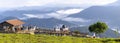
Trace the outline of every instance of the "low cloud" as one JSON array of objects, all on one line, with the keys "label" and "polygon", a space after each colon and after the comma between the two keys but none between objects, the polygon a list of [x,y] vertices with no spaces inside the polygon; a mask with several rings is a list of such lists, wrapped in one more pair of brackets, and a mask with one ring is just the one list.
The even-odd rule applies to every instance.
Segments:
[{"label": "low cloud", "polygon": [[42,19],[45,18],[53,18],[60,19],[65,21],[78,22],[87,22],[91,20],[88,20],[81,18],[67,17],[70,15],[77,14],[75,13],[79,13],[84,9],[69,9],[67,10],[61,10],[54,12],[43,14],[23,14],[27,17],[20,18],[23,19],[36,18]]},{"label": "low cloud", "polygon": [[75,22],[89,22],[91,20],[87,20],[82,18],[78,18],[70,17],[65,17],[67,18],[63,18],[62,20]]},{"label": "low cloud", "polygon": [[111,29],[114,31],[120,33],[120,31],[119,27],[115,27]]},{"label": "low cloud", "polygon": [[58,10],[58,11],[46,14],[46,16],[57,18],[59,19],[64,18],[70,15],[77,14],[75,13],[79,13],[84,9],[68,9],[66,10]]},{"label": "low cloud", "polygon": [[64,14],[69,14],[67,15],[78,13],[82,11],[84,9],[71,9],[67,10],[63,10],[57,11],[57,13]]}]

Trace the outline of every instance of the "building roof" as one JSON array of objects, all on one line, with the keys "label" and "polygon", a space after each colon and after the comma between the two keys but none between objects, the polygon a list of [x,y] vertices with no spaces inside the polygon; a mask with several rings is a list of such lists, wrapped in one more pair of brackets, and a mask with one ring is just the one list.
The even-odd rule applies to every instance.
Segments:
[{"label": "building roof", "polygon": [[25,23],[20,20],[16,19],[14,19],[10,20],[4,21],[10,24],[15,26],[24,24]]}]

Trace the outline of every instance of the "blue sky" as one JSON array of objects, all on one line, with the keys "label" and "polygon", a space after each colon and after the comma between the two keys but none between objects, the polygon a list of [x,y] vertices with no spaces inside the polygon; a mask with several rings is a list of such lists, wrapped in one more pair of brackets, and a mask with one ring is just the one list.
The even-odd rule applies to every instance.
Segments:
[{"label": "blue sky", "polygon": [[59,5],[57,4],[62,4],[65,5],[63,4],[71,5],[75,5],[88,6],[94,6],[95,5],[100,6],[105,5],[116,2],[118,0],[0,0],[0,8],[10,8],[17,7],[30,6],[42,6],[50,4],[48,5],[53,4]]}]

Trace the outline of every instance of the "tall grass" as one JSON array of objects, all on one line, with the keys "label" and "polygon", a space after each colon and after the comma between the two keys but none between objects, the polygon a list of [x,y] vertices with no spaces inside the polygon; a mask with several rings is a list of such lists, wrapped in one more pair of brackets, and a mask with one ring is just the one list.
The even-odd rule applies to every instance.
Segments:
[{"label": "tall grass", "polygon": [[99,39],[89,38],[83,38],[68,36],[53,36],[41,34],[32,35],[28,34],[2,34],[1,32],[0,37],[0,43],[120,43],[120,39],[118,39],[106,38],[108,39],[104,38]]}]

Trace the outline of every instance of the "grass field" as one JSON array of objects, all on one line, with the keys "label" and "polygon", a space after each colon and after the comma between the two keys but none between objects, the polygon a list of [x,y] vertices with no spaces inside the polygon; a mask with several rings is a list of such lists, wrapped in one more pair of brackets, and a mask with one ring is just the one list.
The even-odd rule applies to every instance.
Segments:
[{"label": "grass field", "polygon": [[120,43],[120,39],[116,39],[108,38],[109,39],[103,38],[99,39],[87,38],[82,38],[67,36],[54,36],[39,34],[34,35],[26,34],[2,34],[1,32],[0,37],[0,43]]}]

